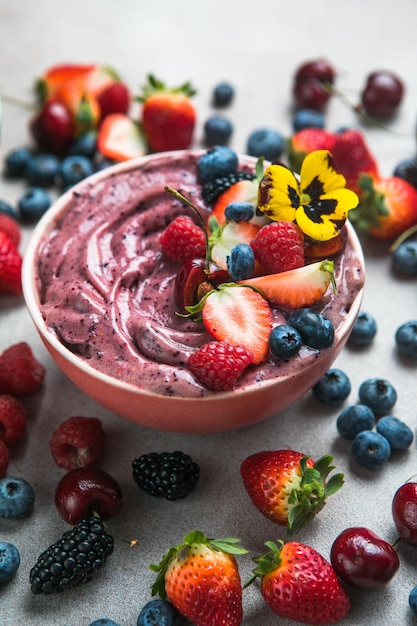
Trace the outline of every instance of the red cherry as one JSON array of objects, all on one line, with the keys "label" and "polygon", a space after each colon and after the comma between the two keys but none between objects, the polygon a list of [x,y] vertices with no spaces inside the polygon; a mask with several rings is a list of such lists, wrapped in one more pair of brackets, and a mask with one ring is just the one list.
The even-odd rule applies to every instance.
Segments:
[{"label": "red cherry", "polygon": [[112,83],[99,94],[97,99],[100,110],[100,120],[103,120],[108,114],[118,113],[127,114],[130,106],[131,96],[129,89],[123,82],[117,81]]},{"label": "red cherry", "polygon": [[67,522],[74,525],[82,519],[88,518],[95,512],[103,519],[109,519],[117,514],[121,505],[121,490],[115,479],[106,472],[100,469],[92,467],[82,467],[67,472],[57,484],[55,492],[55,505],[62,518]]},{"label": "red cherry", "polygon": [[392,515],[398,533],[405,542],[412,545],[417,545],[417,482],[408,482],[399,487],[394,496],[392,503]]},{"label": "red cherry", "polygon": [[331,548],[330,559],[336,574],[345,582],[356,588],[366,590],[375,590],[383,588],[392,580],[399,568],[399,557],[393,546],[365,527],[352,527],[342,531],[335,540]]},{"label": "red cherry", "polygon": [[206,259],[197,258],[188,260],[181,266],[176,276],[174,288],[174,296],[175,302],[182,313],[186,312],[186,307],[196,305],[203,294],[201,290],[207,291],[230,279],[228,273],[212,264],[210,268],[210,273],[206,273]]},{"label": "red cherry", "polygon": [[315,60],[308,61],[299,66],[294,76],[295,82],[299,82],[300,80],[313,79],[323,82],[327,82],[333,84],[335,77],[335,71],[332,65],[326,59],[317,59]]},{"label": "red cherry", "polygon": [[372,72],[367,78],[366,84],[361,96],[361,101],[364,108],[367,113],[378,117],[388,117],[394,114],[402,100],[404,92],[404,85],[400,78],[388,70]]},{"label": "red cherry", "polygon": [[307,108],[320,111],[323,110],[329,100],[331,95],[330,91],[326,88],[325,84],[314,78],[294,82],[293,93],[294,100],[297,108]]},{"label": "red cherry", "polygon": [[40,149],[56,155],[64,154],[68,149],[74,137],[75,131],[74,123],[71,114],[64,104],[59,101],[51,101],[46,102],[30,122],[30,131],[37,144]]}]

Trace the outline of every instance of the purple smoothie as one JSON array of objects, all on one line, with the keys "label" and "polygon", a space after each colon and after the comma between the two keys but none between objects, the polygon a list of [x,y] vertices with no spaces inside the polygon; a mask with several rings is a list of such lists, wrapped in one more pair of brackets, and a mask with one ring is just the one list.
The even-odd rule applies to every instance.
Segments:
[{"label": "purple smoothie", "polygon": [[[67,206],[57,217],[55,227],[39,246],[37,280],[42,314],[46,325],[69,350],[86,360],[90,366],[110,376],[166,396],[198,397],[215,393],[202,386],[186,368],[187,358],[193,350],[212,339],[202,324],[178,316],[173,296],[175,277],[179,267],[162,253],[158,236],[174,218],[182,214],[194,215],[191,209],[163,189],[167,184],[191,199],[204,215],[210,211],[202,198],[197,178],[196,163],[199,155],[194,153],[160,155],[148,161],[145,165],[127,172],[114,172],[111,176],[91,183],[87,181],[70,192]],[[364,281],[362,262],[348,241],[345,251],[335,262],[336,294],[330,289],[320,301],[319,310],[332,320],[335,330],[343,323]],[[238,383],[239,388],[258,384],[262,381],[290,375],[319,357],[319,351],[305,347],[290,361],[270,360],[257,366],[249,367]],[[274,318],[278,322],[283,320],[283,311],[274,310]],[[254,169],[253,160],[247,160],[245,169]]]}]

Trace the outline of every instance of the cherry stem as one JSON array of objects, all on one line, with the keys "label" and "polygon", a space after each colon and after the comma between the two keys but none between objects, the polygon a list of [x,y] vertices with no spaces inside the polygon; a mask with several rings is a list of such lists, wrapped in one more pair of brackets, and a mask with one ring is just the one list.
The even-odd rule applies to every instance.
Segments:
[{"label": "cherry stem", "polygon": [[96,510],[93,510],[92,513],[93,517],[101,520],[105,529],[110,533],[115,536],[124,543],[128,544],[131,547],[135,547],[139,545],[139,541],[136,539],[129,540],[120,535],[119,533],[112,528],[109,527],[104,521]]},{"label": "cherry stem", "polygon": [[37,108],[36,107],[35,105],[26,101],[24,101],[19,98],[2,93],[0,95],[1,100],[7,104],[13,105],[25,110],[29,111],[33,111]]},{"label": "cherry stem", "polygon": [[392,252],[398,248],[404,241],[414,234],[417,233],[417,225],[413,225],[415,226],[410,227],[399,236],[390,247],[390,252]]}]

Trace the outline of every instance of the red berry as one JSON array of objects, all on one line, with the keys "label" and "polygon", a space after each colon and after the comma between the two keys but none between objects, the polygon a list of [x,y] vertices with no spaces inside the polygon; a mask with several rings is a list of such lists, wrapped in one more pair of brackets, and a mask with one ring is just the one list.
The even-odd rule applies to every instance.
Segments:
[{"label": "red berry", "polygon": [[0,356],[0,393],[4,393],[18,396],[34,392],[40,387],[43,382],[45,375],[45,369],[43,365],[36,360],[30,347],[26,342],[21,342],[8,347]]},{"label": "red berry", "polygon": [[64,421],[53,433],[49,443],[52,456],[56,464],[60,467],[69,470],[81,467],[93,465],[99,460],[103,452],[105,441],[105,433],[100,420],[93,417],[74,416]]},{"label": "red berry", "polygon": [[5,213],[0,213],[0,231],[6,234],[17,248],[20,242],[21,238],[21,233],[19,225],[16,219],[9,215]]},{"label": "red berry", "polygon": [[253,362],[253,353],[244,346],[240,345],[233,345],[227,341],[212,341],[205,344],[197,350],[189,357],[188,364],[190,371],[195,375],[198,380],[208,388],[214,390],[229,390],[233,388],[245,368]]},{"label": "red berry", "polygon": [[116,480],[105,471],[94,467],[83,467],[68,471],[57,484],[55,492],[55,505],[63,520],[71,524],[77,524],[81,519],[85,519],[96,513],[103,519],[109,519],[117,514],[121,505],[121,490]]},{"label": "red berry", "polygon": [[10,455],[9,450],[5,443],[1,440],[0,441],[0,479],[3,478],[6,474],[10,459]]},{"label": "red berry", "polygon": [[198,226],[193,221],[189,216],[177,216],[160,235],[160,243],[166,255],[172,259],[178,261],[183,262],[189,259],[204,257],[206,252],[206,240],[204,231]]},{"label": "red berry", "polygon": [[68,149],[75,135],[75,129],[73,120],[70,112],[62,102],[55,100],[51,100],[46,102],[40,110],[31,121],[30,126],[30,131],[40,149],[58,155],[64,154]]},{"label": "red berry", "polygon": [[367,590],[374,590],[383,588],[390,582],[397,572],[400,564],[398,555],[394,547],[367,528],[359,527],[353,527],[344,530],[335,540],[331,549],[331,562],[336,573],[343,581],[357,588]]},{"label": "red berry", "polygon": [[378,117],[389,117],[395,113],[402,100],[404,92],[404,85],[400,78],[390,71],[380,71],[372,72],[367,78],[366,84],[361,96],[361,102],[366,112],[371,115]]},{"label": "red berry", "polygon": [[398,488],[394,496],[392,504],[392,512],[393,518],[397,531],[400,536],[406,543],[417,546],[417,482],[407,482]]},{"label": "red berry", "polygon": [[22,258],[16,246],[10,237],[5,233],[0,230],[0,295],[21,295],[22,291],[21,280],[21,274]]},{"label": "red berry", "polygon": [[276,221],[262,227],[251,242],[251,246],[259,263],[267,269],[269,273],[277,273],[298,268],[304,266],[304,235],[300,228],[292,222]]},{"label": "red berry", "polygon": [[2,394],[0,397],[0,439],[8,446],[12,446],[21,440],[25,434],[27,421],[27,410],[19,400],[13,396],[6,394]]},{"label": "red berry", "polygon": [[186,313],[186,307],[196,305],[204,294],[208,291],[222,283],[230,280],[227,271],[219,269],[213,263],[210,274],[206,274],[206,260],[201,258],[196,258],[185,261],[179,270],[176,275],[174,289],[174,298],[177,305],[182,313]]},{"label": "red berry", "polygon": [[103,120],[108,114],[117,113],[127,114],[129,110],[131,97],[130,91],[125,83],[118,81],[116,81],[103,90],[98,96],[97,99],[100,110],[100,120]]}]

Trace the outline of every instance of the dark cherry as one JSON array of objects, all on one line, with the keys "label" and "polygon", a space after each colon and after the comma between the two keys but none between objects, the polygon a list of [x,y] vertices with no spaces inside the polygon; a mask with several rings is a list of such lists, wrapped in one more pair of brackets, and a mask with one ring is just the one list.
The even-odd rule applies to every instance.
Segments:
[{"label": "dark cherry", "polygon": [[313,78],[304,80],[293,83],[293,97],[296,107],[300,109],[306,108],[320,111],[324,109],[330,98],[331,94],[325,84],[318,80]]},{"label": "dark cherry", "polygon": [[413,545],[417,545],[417,482],[408,482],[400,486],[394,495],[392,503],[392,516],[399,536],[407,543]]},{"label": "dark cherry", "polygon": [[326,82],[333,84],[335,77],[335,71],[332,65],[326,59],[314,59],[306,62],[299,66],[295,74],[294,78],[296,82],[308,79],[315,79],[322,82]]},{"label": "dark cherry", "polygon": [[121,507],[121,490],[116,480],[105,471],[94,467],[82,467],[67,472],[57,484],[55,492],[55,505],[63,520],[73,525],[83,519],[88,518],[95,512],[103,519],[109,519],[115,516]]},{"label": "dark cherry", "polygon": [[401,79],[392,72],[385,70],[372,72],[368,75],[364,89],[361,95],[361,102],[364,109],[369,115],[380,117],[388,117],[393,115],[396,111],[402,100],[404,93],[404,85]]},{"label": "dark cherry", "polygon": [[206,272],[206,260],[201,258],[197,258],[186,261],[181,267],[176,276],[174,288],[174,298],[180,313],[186,312],[186,307],[196,305],[203,295],[208,291],[222,283],[230,280],[228,273],[224,270],[219,269],[216,265],[212,264],[209,273]]},{"label": "dark cherry", "polygon": [[344,530],[335,540],[331,548],[330,559],[335,572],[343,581],[356,588],[364,590],[377,590],[383,588],[390,582],[397,572],[400,564],[398,554],[393,546],[365,527],[352,527]]},{"label": "dark cherry", "polygon": [[51,100],[45,103],[32,119],[29,126],[30,131],[38,146],[42,150],[57,155],[62,155],[67,151],[74,137],[75,128],[71,114],[64,104],[58,101]]}]

